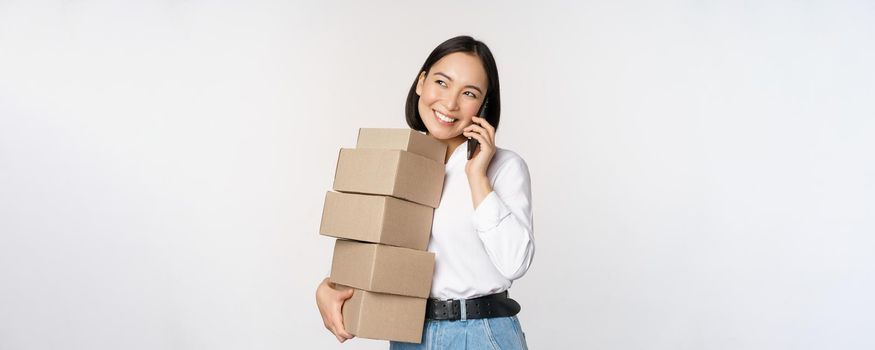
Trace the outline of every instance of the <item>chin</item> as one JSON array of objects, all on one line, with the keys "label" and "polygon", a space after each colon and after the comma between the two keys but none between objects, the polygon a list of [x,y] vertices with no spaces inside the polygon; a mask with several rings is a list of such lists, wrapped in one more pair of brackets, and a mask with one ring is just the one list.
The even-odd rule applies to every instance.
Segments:
[{"label": "chin", "polygon": [[452,139],[453,138],[458,135],[453,135],[444,130],[436,130],[429,128],[429,132],[434,138],[442,140]]}]

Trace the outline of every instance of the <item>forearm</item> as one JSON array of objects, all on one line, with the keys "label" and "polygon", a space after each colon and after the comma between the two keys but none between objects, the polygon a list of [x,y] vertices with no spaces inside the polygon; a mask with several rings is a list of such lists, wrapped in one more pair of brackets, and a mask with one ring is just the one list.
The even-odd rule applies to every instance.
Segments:
[{"label": "forearm", "polygon": [[531,263],[534,253],[534,241],[530,175],[525,162],[518,156],[504,162],[495,171],[493,178],[469,176],[472,198],[476,208],[473,217],[474,227],[490,259],[498,271],[509,280],[514,280],[525,274]]},{"label": "forearm", "polygon": [[472,197],[473,207],[476,209],[480,204],[493,190],[493,189],[488,177],[485,174],[480,176],[469,176],[469,183]]},{"label": "forearm", "polygon": [[503,199],[498,192],[493,191],[483,200],[475,211],[474,220],[475,229],[486,251],[495,267],[506,279],[513,280],[519,278],[526,272],[531,262],[534,251],[534,243],[532,231],[532,221],[529,198],[516,197],[512,194],[505,193]]}]

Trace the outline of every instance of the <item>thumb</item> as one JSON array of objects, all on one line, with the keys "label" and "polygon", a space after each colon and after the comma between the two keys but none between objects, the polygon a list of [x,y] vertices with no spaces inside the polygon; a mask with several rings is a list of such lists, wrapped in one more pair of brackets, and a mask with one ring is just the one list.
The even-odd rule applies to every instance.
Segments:
[{"label": "thumb", "polygon": [[354,289],[353,288],[349,288],[341,293],[340,296],[341,300],[345,300],[350,298],[352,297],[354,293]]}]

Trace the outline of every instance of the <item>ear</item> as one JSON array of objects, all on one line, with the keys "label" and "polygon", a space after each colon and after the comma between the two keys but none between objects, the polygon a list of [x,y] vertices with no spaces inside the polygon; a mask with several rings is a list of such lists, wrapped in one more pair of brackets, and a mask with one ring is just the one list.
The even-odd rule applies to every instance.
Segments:
[{"label": "ear", "polygon": [[426,76],[426,72],[424,71],[422,72],[421,72],[417,81],[416,87],[415,91],[418,96],[421,96],[424,82]]}]

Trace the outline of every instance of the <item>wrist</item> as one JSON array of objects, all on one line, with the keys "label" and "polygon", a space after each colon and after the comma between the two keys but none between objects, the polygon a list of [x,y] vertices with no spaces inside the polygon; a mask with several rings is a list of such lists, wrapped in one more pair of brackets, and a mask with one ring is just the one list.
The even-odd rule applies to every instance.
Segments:
[{"label": "wrist", "polygon": [[484,176],[478,176],[474,177],[469,177],[469,181],[472,198],[473,205],[476,210],[479,205],[492,191],[492,187],[488,177]]},{"label": "wrist", "polygon": [[490,182],[488,178],[485,174],[477,174],[468,176],[469,184],[472,190],[476,188],[491,188]]},{"label": "wrist", "polygon": [[477,182],[484,182],[484,181],[488,182],[488,177],[485,173],[481,173],[477,172],[478,173],[470,172],[466,172],[466,174],[468,178],[470,183]]}]

